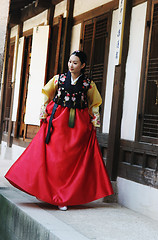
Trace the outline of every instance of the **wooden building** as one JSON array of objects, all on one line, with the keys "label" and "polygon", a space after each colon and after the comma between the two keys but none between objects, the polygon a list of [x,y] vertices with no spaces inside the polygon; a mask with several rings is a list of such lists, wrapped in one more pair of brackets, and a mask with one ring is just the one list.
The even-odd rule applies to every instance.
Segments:
[{"label": "wooden building", "polygon": [[116,181],[118,190],[118,201],[129,208],[139,211],[153,218],[158,219],[158,121],[158,52],[157,44],[158,34],[158,0],[115,0],[111,1],[105,0],[92,1],[88,0],[34,0],[11,0],[8,21],[1,89],[0,132],[0,140],[5,139],[9,146],[18,139],[23,139],[23,143],[31,140],[39,129],[39,113],[41,102],[41,88],[52,76],[58,73],[67,71],[67,61],[70,53],[74,50],[80,49],[86,52],[88,59],[86,73],[90,75],[96,83],[104,101],[101,108],[101,127],[97,133],[101,149],[111,180]]}]

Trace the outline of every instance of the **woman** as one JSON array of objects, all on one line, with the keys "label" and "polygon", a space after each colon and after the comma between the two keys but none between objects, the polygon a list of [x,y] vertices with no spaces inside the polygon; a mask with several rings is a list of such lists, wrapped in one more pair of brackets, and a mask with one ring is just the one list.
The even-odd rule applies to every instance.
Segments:
[{"label": "woman", "polygon": [[94,82],[85,77],[84,72],[86,65],[86,55],[81,51],[75,51],[70,56],[68,64],[69,73],[55,76],[43,87],[42,92],[44,96],[44,103],[40,114],[41,122],[41,128],[28,147],[13,165],[5,176],[11,184],[19,189],[37,197],[39,199],[54,205],[58,206],[60,210],[67,210],[67,206],[83,204],[113,194],[113,190],[106,171],[101,155],[96,136],[95,127],[99,127],[99,106],[102,101],[99,93]]}]

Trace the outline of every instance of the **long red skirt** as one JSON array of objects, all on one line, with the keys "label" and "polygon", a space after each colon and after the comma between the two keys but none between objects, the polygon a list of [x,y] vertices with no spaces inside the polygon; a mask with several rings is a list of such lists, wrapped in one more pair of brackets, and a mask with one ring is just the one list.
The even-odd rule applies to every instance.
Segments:
[{"label": "long red skirt", "polygon": [[52,122],[53,128],[50,140],[48,144],[45,144],[45,140],[50,116],[54,103],[50,102],[47,107],[47,111],[49,115],[46,123],[43,123],[39,131],[27,148],[9,170],[5,176],[9,182],[17,188],[30,194],[44,201],[54,205],[77,205],[82,204],[113,194],[113,190],[104,165],[96,137],[96,133],[90,120],[88,109],[76,109],[75,127],[70,129],[68,125],[69,113],[69,109],[64,107],[58,106]]}]

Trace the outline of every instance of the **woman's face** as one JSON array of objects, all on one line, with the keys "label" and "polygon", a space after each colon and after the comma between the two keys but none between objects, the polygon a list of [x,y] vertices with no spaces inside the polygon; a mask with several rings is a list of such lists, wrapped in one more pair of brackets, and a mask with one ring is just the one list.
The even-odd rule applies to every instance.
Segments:
[{"label": "woman's face", "polygon": [[74,56],[76,55],[71,55],[68,62],[68,67],[70,72],[76,76],[79,76],[81,73],[81,69],[83,69],[85,67],[85,63],[82,64],[79,58],[80,57]]}]

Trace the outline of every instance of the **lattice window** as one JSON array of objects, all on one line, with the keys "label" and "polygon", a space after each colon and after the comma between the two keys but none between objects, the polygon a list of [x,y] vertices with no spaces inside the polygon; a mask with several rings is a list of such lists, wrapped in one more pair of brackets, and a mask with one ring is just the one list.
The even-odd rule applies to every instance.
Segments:
[{"label": "lattice window", "polygon": [[102,16],[104,17],[95,18],[91,20],[84,23],[83,42],[83,51],[87,54],[88,60],[86,70],[86,74],[90,76],[96,84],[100,92],[102,91],[102,83],[104,78],[105,60],[106,41],[108,34],[107,23],[108,19],[107,16]]}]

